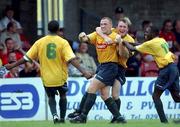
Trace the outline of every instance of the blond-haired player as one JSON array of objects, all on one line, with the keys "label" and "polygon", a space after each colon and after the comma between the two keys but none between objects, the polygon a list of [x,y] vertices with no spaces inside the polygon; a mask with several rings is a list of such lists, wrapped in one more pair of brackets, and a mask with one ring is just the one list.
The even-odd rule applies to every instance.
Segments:
[{"label": "blond-haired player", "polygon": [[[120,91],[121,86],[125,83],[126,79],[125,77],[125,73],[127,66],[126,64],[128,59],[131,55],[132,53],[128,51],[126,47],[121,43],[120,42],[117,46],[117,51],[119,55],[118,58],[118,76],[117,76],[115,81],[112,87],[112,97],[115,101],[117,105],[120,111],[121,101],[119,97]],[[122,40],[120,41],[126,41],[130,43],[134,43],[135,42],[133,38],[128,34],[128,24],[126,20],[122,19],[121,21],[120,19],[116,28],[111,30],[114,31],[120,35]],[[96,28],[97,33],[103,37],[106,41],[106,43],[112,44],[112,40],[108,37],[102,33],[102,31],[98,28]],[[102,96],[100,97],[104,98],[104,94],[102,90]],[[112,124],[114,121],[114,117],[111,122]]]},{"label": "blond-haired player", "polygon": [[[124,118],[120,115],[118,108],[116,104],[112,98],[109,95],[110,88],[118,75],[118,57],[116,49],[116,44],[110,44],[105,43],[104,39],[95,32],[92,33],[88,35],[84,34],[86,33],[81,33],[79,36],[80,41],[89,42],[94,45],[96,46],[97,55],[98,57],[99,65],[96,72],[96,76],[91,81],[87,91],[84,95],[82,99],[80,104],[79,111],[75,117],[75,113],[72,113],[68,115],[72,118],[69,122],[76,123],[86,123],[86,121],[88,113],[94,104],[96,99],[96,92],[100,90],[100,91],[104,91],[105,95],[104,99],[103,99],[106,105],[109,110],[113,115],[115,119],[114,121],[118,123],[124,123],[126,122]],[[111,31],[112,25],[112,21],[109,17],[105,17],[101,19],[100,24],[100,28],[104,34],[105,34],[110,38],[111,38],[113,42],[118,41],[119,41],[120,36],[116,33]]]}]

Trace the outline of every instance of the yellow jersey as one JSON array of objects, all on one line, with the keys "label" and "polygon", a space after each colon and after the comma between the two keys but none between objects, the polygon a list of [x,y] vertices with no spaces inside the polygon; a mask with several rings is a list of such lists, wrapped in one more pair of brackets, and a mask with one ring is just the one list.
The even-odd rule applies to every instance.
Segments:
[{"label": "yellow jersey", "polygon": [[72,59],[75,58],[75,55],[72,50],[68,42],[62,38],[56,35],[48,35],[36,41],[27,53],[26,56],[34,60],[39,60],[40,66],[40,71],[41,77],[43,82],[46,87],[55,87],[64,85],[68,77],[68,73],[67,62]]},{"label": "yellow jersey", "polygon": [[[115,62],[118,63],[118,55],[116,50],[116,46],[115,42],[114,44],[109,44],[109,45],[105,43],[104,39],[95,32],[94,32],[88,35],[89,40],[90,38],[90,43],[96,46],[96,49],[99,63]],[[109,35],[107,36],[112,39],[114,41],[117,35],[117,33],[113,32]]]},{"label": "yellow jersey", "polygon": [[[127,68],[127,65],[126,64],[128,60],[128,58],[123,58],[125,57],[118,56],[118,64],[122,65],[124,68]],[[126,34],[123,38],[122,36],[122,40],[130,43],[135,43],[135,40],[128,34]],[[118,30],[114,28],[112,28],[112,31],[118,33]]]},{"label": "yellow jersey", "polygon": [[[119,62],[117,62],[125,68],[127,68],[127,65],[126,64],[128,60],[128,58],[120,57],[119,55]],[[123,38],[122,36],[123,41],[124,41],[131,43],[135,43],[135,40],[128,34],[126,34]]]},{"label": "yellow jersey", "polygon": [[159,68],[163,68],[164,67],[170,63],[174,62],[174,58],[175,58],[174,54],[169,51],[168,43],[162,38],[157,37],[153,39],[145,42],[140,45],[135,47],[137,51],[140,51],[138,52],[149,54],[153,56],[155,61]]}]

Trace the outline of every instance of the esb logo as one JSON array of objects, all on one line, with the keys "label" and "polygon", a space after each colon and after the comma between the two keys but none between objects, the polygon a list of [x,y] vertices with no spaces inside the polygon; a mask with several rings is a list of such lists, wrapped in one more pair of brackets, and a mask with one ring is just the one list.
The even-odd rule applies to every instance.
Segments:
[{"label": "esb logo", "polygon": [[2,84],[4,85],[0,86],[0,116],[4,118],[26,118],[33,117],[36,113],[39,107],[39,98],[38,93],[36,89],[33,85],[29,84]]}]

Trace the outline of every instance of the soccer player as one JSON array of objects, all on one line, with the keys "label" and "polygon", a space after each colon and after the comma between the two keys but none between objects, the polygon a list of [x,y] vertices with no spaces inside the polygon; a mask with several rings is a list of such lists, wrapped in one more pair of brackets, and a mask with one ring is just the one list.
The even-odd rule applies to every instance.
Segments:
[{"label": "soccer player", "polygon": [[[54,123],[60,123],[58,122],[64,123],[64,117],[65,119],[67,101],[66,98],[67,87],[66,82],[68,75],[67,70],[68,72],[67,65],[69,63],[70,63],[76,67],[87,79],[92,77],[91,73],[90,73],[80,66],[78,61],[69,44],[66,40],[62,38],[57,35],[57,32],[59,28],[59,24],[57,21],[53,20],[48,23],[48,27],[49,33],[47,36],[43,37],[36,41],[23,58],[12,64],[8,64],[4,66],[8,69],[10,69],[21,64],[27,62],[25,61],[39,60],[40,64],[40,70],[41,76],[44,86],[46,92],[48,97],[48,103],[50,107],[51,115],[52,113]],[[55,95],[57,92],[57,90],[60,95],[59,105],[60,109],[60,121],[57,114],[56,107]]]},{"label": "soccer player", "polygon": [[[116,103],[118,107],[118,108],[120,111],[121,101],[119,97],[120,89],[125,82],[126,82],[125,73],[127,66],[126,64],[128,59],[129,58],[131,54],[128,50],[124,50],[123,48],[126,48],[121,44],[120,43],[117,47],[117,51],[119,52],[118,60],[119,58],[118,67],[118,75],[119,75],[116,79],[113,85],[112,90],[112,97]],[[113,31],[114,31],[120,35],[123,41],[126,41],[130,43],[134,43],[135,42],[133,38],[128,34],[128,22],[125,19],[119,20],[118,24],[115,30],[114,28]],[[112,41],[109,37],[102,33],[102,31],[98,28],[96,28],[97,33],[101,36],[106,40],[109,41],[106,43],[112,43]],[[115,119],[113,118],[111,121],[111,123],[113,123]],[[102,93],[101,97],[104,98],[104,93]]]},{"label": "soccer player", "polygon": [[[117,105],[118,106],[118,110],[120,110],[121,102],[120,97],[119,99],[120,88],[125,82],[126,81],[125,76],[125,71],[127,67],[126,63],[129,57],[129,52],[124,52],[127,54],[122,57],[123,56],[118,56],[119,61],[118,70],[118,74],[117,78],[114,83],[112,89],[112,97]],[[129,41],[127,42],[133,43],[135,42],[133,38],[128,34],[128,23],[123,19],[124,20],[119,20],[119,22],[117,28],[112,30],[113,31],[117,33],[121,36],[124,41]],[[112,39],[107,36],[107,35],[102,33],[102,31],[100,27],[98,27],[97,26],[96,31],[100,36],[104,38],[105,42],[111,44],[109,43],[113,43]],[[78,109],[74,110],[76,111],[68,115],[69,118],[73,118],[78,115],[81,110],[79,107]],[[106,92],[104,91],[99,91],[101,92],[101,96],[104,101],[106,97]],[[113,123],[115,119],[113,118],[111,121],[111,123]],[[119,53],[119,48],[117,45],[117,47]],[[120,43],[119,45],[121,45]]]},{"label": "soccer player", "polygon": [[[126,123],[125,119],[121,116],[118,110],[118,108],[116,104],[112,98],[108,96],[110,91],[110,87],[112,86],[112,82],[114,82],[118,74],[118,57],[116,49],[116,44],[113,44],[109,45],[106,43],[104,43],[104,39],[101,37],[95,32],[91,33],[92,34],[86,35],[83,31],[79,36],[79,40],[82,42],[90,42],[90,43],[95,45],[96,47],[97,54],[99,63],[100,63],[98,67],[96,72],[96,76],[91,81],[87,91],[84,95],[81,101],[79,109],[81,109],[79,113],[79,115],[74,118],[71,119],[70,122],[75,123],[86,123],[87,116],[90,110],[94,104],[96,99],[96,92],[100,90],[101,91],[105,91],[105,95],[107,98],[103,99],[106,105],[109,110],[113,115],[115,119],[115,122],[120,123]],[[111,31],[112,25],[112,21],[109,17],[105,17],[101,19],[100,24],[101,29],[103,33],[110,37],[113,41],[114,42],[118,42],[121,40],[120,35],[119,37],[117,33]]]},{"label": "soccer player", "polygon": [[146,31],[146,37],[147,41],[139,45],[134,47],[130,44],[126,42],[123,42],[128,49],[132,51],[137,51],[141,53],[144,53],[152,55],[154,57],[155,61],[159,68],[159,74],[157,79],[155,83],[155,86],[154,91],[152,97],[155,104],[155,107],[159,116],[161,122],[164,123],[168,123],[168,121],[165,115],[162,102],[160,98],[163,92],[167,89],[170,91],[172,97],[175,102],[180,102],[180,95],[179,78],[179,74],[178,69],[174,62],[175,57],[174,54],[169,51],[168,44],[163,38],[158,37],[159,32],[158,29],[152,27]]}]

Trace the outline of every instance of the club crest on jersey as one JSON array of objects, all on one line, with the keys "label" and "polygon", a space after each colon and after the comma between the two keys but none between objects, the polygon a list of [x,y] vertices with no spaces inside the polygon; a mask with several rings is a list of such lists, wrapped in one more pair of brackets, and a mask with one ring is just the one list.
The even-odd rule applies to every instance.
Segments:
[{"label": "club crest on jersey", "polygon": [[98,42],[96,47],[99,49],[104,49],[109,45],[107,43],[103,42],[99,43]]}]

